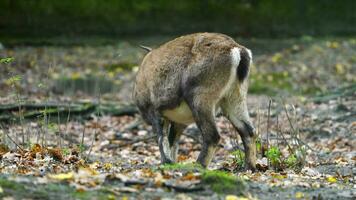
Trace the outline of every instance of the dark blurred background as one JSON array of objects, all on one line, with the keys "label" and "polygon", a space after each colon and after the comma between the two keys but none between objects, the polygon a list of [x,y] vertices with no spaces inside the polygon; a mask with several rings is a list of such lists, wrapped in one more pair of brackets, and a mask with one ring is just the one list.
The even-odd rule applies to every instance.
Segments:
[{"label": "dark blurred background", "polygon": [[[356,13],[356,0],[198,0],[35,0],[0,0],[0,59],[11,58],[12,62],[3,60],[4,64],[0,65],[0,102],[12,102],[11,93],[14,89],[12,77],[20,76],[22,80],[16,81],[18,88],[31,99],[46,98],[46,93],[56,97],[62,95],[66,98],[78,99],[91,98],[100,92],[106,94],[109,100],[119,99],[129,101],[135,74],[146,52],[138,46],[145,45],[153,48],[180,35],[196,32],[217,32],[224,33],[232,37],[239,43],[251,49],[254,55],[254,64],[251,68],[250,85],[250,93],[269,95],[291,94],[296,95],[312,95],[345,85],[356,83]],[[46,89],[37,87],[38,83],[48,86]],[[1,99],[1,96],[10,97]]]},{"label": "dark blurred background", "polygon": [[181,0],[177,1],[165,0],[74,0],[0,0],[0,37],[41,37],[74,36],[139,36],[173,34],[179,34],[202,31],[220,32],[245,37],[284,37],[308,35],[318,36],[331,35],[345,36],[356,34],[356,0],[234,0]]}]

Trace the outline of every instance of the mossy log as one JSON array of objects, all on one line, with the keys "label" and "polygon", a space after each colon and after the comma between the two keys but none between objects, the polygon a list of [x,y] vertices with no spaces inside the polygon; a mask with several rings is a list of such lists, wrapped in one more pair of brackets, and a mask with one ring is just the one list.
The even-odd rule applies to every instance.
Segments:
[{"label": "mossy log", "polygon": [[94,115],[106,115],[119,116],[128,115],[132,116],[138,113],[137,107],[131,104],[117,103],[96,103],[80,102],[78,103],[72,103],[68,104],[58,103],[30,104],[32,103],[18,104],[6,104],[0,105],[0,122],[7,123],[16,123],[20,122],[20,119],[31,121],[32,120],[47,119],[56,121],[60,120],[61,122],[65,121],[69,118],[70,119],[84,120],[89,119]]}]

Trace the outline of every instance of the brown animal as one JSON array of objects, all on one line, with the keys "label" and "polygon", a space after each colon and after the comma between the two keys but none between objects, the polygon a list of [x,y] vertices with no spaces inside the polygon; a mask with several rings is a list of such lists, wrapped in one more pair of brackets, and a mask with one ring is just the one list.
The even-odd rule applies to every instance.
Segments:
[{"label": "brown animal", "polygon": [[195,122],[202,133],[203,139],[202,149],[197,160],[202,166],[207,167],[211,160],[218,145],[220,138],[214,119],[216,114],[220,112],[227,117],[239,133],[242,139],[245,151],[245,163],[247,169],[255,170],[256,154],[255,142],[256,138],[254,128],[250,120],[246,104],[246,98],[248,82],[249,67],[252,61],[251,51],[237,43],[231,38],[223,34],[213,33],[197,33],[179,37],[151,51],[145,56],[137,74],[133,95],[134,100],[139,109],[142,116],[146,122],[152,125],[153,129],[157,134],[162,163],[171,163],[175,161],[178,149],[178,140],[186,126]]}]

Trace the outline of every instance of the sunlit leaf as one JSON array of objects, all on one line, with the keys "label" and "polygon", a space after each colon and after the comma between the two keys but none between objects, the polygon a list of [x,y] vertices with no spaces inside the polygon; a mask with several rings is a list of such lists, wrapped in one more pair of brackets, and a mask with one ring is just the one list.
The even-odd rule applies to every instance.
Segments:
[{"label": "sunlit leaf", "polygon": [[297,192],[295,195],[296,200],[297,199],[300,199],[304,197],[304,193],[300,192]]},{"label": "sunlit leaf", "polygon": [[69,180],[73,179],[74,175],[73,172],[68,172],[70,173],[64,173],[54,174],[50,174],[49,177],[56,180]]},{"label": "sunlit leaf", "polygon": [[336,64],[335,65],[335,69],[337,74],[344,74],[345,72],[345,68],[343,64],[339,63],[338,63]]},{"label": "sunlit leaf", "polygon": [[282,54],[281,53],[278,53],[274,54],[274,55],[271,59],[272,62],[275,63],[279,63],[277,62],[281,61],[282,57]]},{"label": "sunlit leaf", "polygon": [[14,61],[14,58],[13,57],[10,57],[6,58],[2,58],[0,59],[0,63],[2,63],[6,64],[10,63]]},{"label": "sunlit leaf", "polygon": [[337,179],[335,177],[331,176],[329,178],[328,176],[326,180],[328,181],[326,182],[332,183],[336,183],[337,181]]}]

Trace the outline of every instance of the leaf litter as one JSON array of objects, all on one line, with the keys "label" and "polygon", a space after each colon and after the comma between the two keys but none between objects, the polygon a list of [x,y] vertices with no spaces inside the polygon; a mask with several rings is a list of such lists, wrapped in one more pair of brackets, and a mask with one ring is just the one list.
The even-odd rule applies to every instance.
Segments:
[{"label": "leaf litter", "polygon": [[[350,92],[342,90],[312,98],[290,97],[283,99],[275,97],[271,106],[270,119],[268,123],[268,97],[263,95],[249,95],[250,113],[258,132],[261,143],[257,163],[259,171],[255,173],[243,171],[243,160],[240,154],[233,153],[242,149],[241,139],[225,118],[217,118],[217,126],[222,136],[219,149],[209,169],[205,170],[193,164],[200,150],[199,132],[195,126],[189,127],[181,139],[178,164],[161,166],[158,148],[151,128],[143,123],[139,116],[106,116],[94,115],[90,120],[82,121],[70,120],[55,127],[49,128],[48,124],[39,121],[27,122],[23,124],[8,124],[1,128],[0,169],[2,178],[25,185],[34,184],[39,187],[50,184],[67,184],[77,193],[82,195],[94,191],[100,191],[108,198],[114,199],[118,197],[125,199],[147,198],[204,199],[271,199],[277,194],[282,198],[309,199],[315,198],[336,199],[351,199],[356,196],[355,179],[356,146],[355,135],[356,131],[355,116],[355,90],[353,85]],[[347,42],[316,43],[308,47],[292,47],[275,54],[256,56],[256,67],[260,66],[261,73],[267,74],[272,71],[283,69],[282,65],[289,65],[303,70],[303,63],[284,62],[288,59],[297,61],[302,57],[308,57],[311,69],[316,69],[318,65],[314,59],[309,57],[310,52],[319,52],[320,56],[328,52],[335,53],[341,46],[353,50],[355,45],[351,39]],[[334,69],[337,75],[332,77],[331,87],[342,80],[352,81],[353,77],[348,76],[354,69],[355,62],[348,53],[349,59],[345,63],[337,53],[334,64],[325,60],[328,74]],[[305,85],[322,86],[326,72],[312,71],[302,75],[296,70],[291,80],[301,82],[316,72],[317,82]],[[8,182],[0,182],[0,197],[7,197],[12,195]],[[79,62],[73,57],[64,54],[58,65],[74,65]],[[71,97],[59,96],[50,96],[59,100],[74,101],[76,97],[92,99],[84,93],[78,93]],[[24,60],[29,49],[17,49],[11,53],[15,60],[19,57]],[[43,91],[30,90],[29,98],[40,102],[43,97]],[[29,62],[30,74],[41,68],[41,65]],[[22,144],[20,136],[23,131],[27,133],[27,144]],[[112,93],[99,98],[124,99],[127,94],[112,98]],[[108,65],[91,59],[85,65]],[[52,54],[67,50],[51,47],[48,52]],[[45,54],[44,60],[36,60],[35,63],[46,63],[46,57],[52,57]],[[129,74],[125,80],[130,82],[133,76],[131,72],[126,72]],[[214,179],[223,186],[222,190],[217,189]],[[279,76],[272,75],[266,80],[271,82]],[[79,52],[95,50],[83,48],[74,50]],[[16,146],[5,133],[9,135],[22,149]],[[31,75],[22,80],[31,83]],[[0,98],[6,104],[12,98]],[[75,73],[72,68],[66,68],[67,73]],[[246,188],[233,188],[242,184]],[[269,135],[269,145],[265,137]],[[1,87],[7,87],[5,81]],[[54,77],[59,73],[54,70]],[[26,87],[22,82],[20,87]],[[115,47],[102,47],[110,49]]]}]

